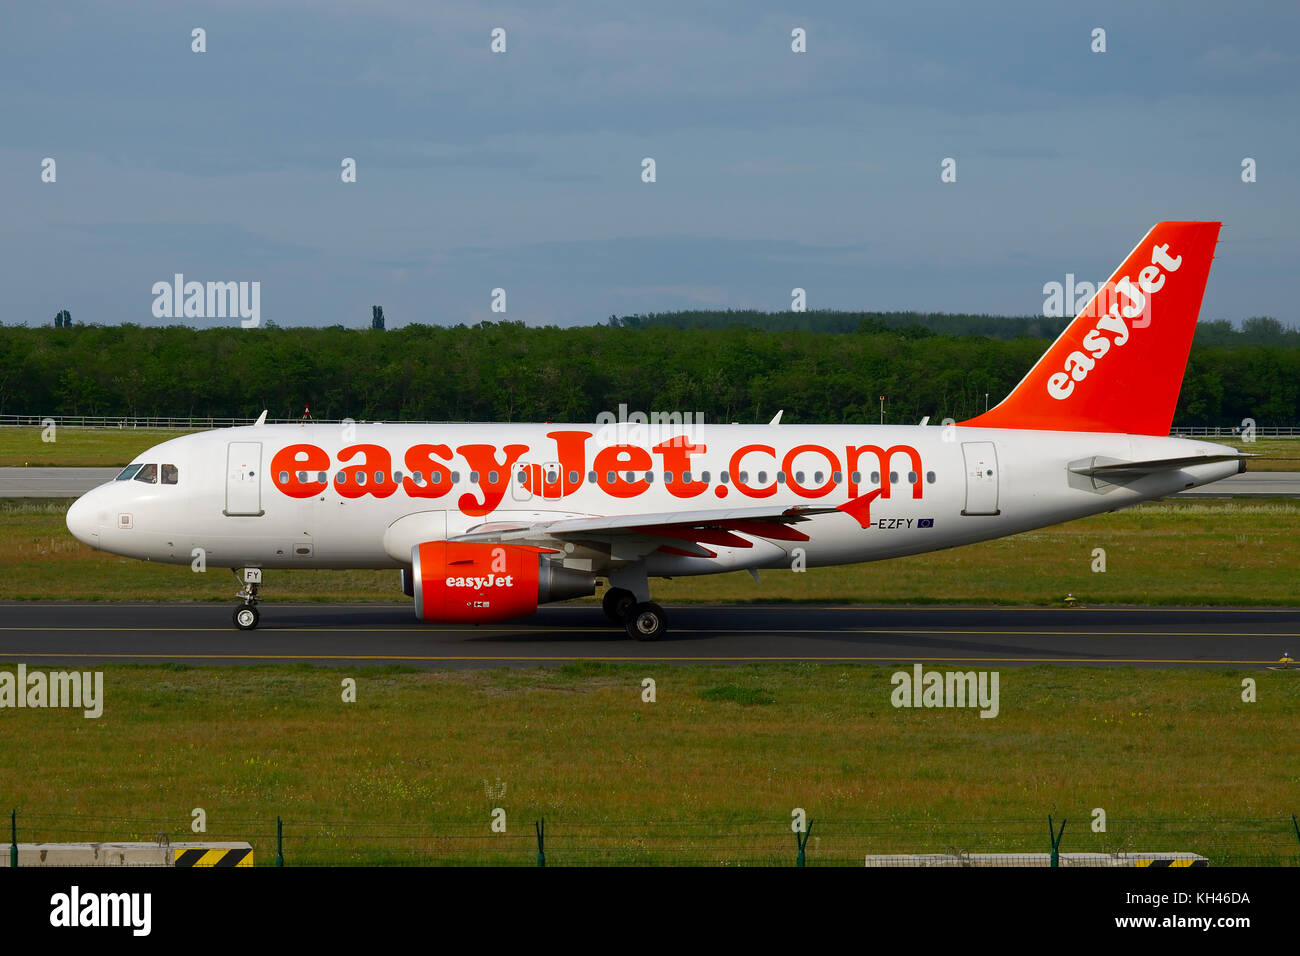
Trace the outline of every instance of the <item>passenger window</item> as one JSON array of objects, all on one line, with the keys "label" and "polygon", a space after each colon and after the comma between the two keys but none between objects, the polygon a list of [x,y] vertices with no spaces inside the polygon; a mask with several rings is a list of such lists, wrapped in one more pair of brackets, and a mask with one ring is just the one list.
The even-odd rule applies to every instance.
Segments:
[{"label": "passenger window", "polygon": [[928,471],[926,474],[927,483],[933,484],[936,479],[936,474],[932,471]]},{"label": "passenger window", "polygon": [[479,484],[479,473],[476,471],[471,471],[469,474],[470,483],[475,484]]},{"label": "passenger window", "polygon": [[496,471],[490,471],[488,477],[488,482],[490,485],[494,485],[498,484],[499,480],[499,473]]},{"label": "passenger window", "polygon": [[572,485],[579,483],[580,477],[578,471],[569,471],[569,483]]},{"label": "passenger window", "polygon": [[173,464],[162,464],[161,481],[164,484],[176,485],[178,481],[178,468]]},{"label": "passenger window", "polygon": [[376,484],[384,484],[386,476],[384,472],[376,471],[374,474],[374,479]]},{"label": "passenger window", "polygon": [[286,471],[281,471],[279,474],[279,483],[283,485],[288,484],[289,480],[289,473]]},{"label": "passenger window", "polygon": [[138,473],[134,476],[134,480],[140,481],[146,483],[157,483],[157,465],[152,463],[143,465]]},{"label": "passenger window", "polygon": [[707,471],[705,471],[700,474],[700,480],[706,484],[710,483],[710,473]]}]

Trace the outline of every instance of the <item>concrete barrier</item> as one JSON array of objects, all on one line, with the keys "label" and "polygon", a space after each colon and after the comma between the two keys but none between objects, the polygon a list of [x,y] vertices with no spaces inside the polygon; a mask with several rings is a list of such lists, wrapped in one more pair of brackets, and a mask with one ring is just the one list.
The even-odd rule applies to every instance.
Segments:
[{"label": "concrete barrier", "polygon": [[[68,866],[237,867],[253,867],[253,852],[250,844],[243,842],[192,842],[171,844],[106,842],[99,843],[18,843],[18,867],[37,866]],[[9,867],[11,855],[5,851],[0,857],[0,867]]]},{"label": "concrete barrier", "polygon": [[[959,853],[929,854],[867,855],[864,862],[867,867],[1050,867],[1051,855],[1047,853]],[[1060,867],[1203,867],[1209,864],[1208,859],[1197,854],[1181,852],[1133,852],[1119,853],[1059,853]]]}]

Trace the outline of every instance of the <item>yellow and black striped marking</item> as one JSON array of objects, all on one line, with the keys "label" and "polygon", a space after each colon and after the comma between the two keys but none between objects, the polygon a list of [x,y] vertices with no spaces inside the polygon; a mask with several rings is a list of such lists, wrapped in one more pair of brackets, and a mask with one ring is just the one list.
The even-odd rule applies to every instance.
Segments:
[{"label": "yellow and black striped marking", "polygon": [[1137,867],[1204,867],[1208,866],[1208,860],[1204,859],[1169,859],[1140,859],[1134,862]]},{"label": "yellow and black striped marking", "polygon": [[192,848],[176,851],[173,864],[177,867],[253,867],[253,852],[251,848]]}]

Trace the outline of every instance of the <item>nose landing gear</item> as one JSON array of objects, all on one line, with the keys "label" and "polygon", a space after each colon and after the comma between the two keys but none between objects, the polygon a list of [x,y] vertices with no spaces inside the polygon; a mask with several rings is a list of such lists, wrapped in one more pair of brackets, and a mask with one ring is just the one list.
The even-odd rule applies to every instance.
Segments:
[{"label": "nose landing gear", "polygon": [[[233,623],[239,630],[251,630],[256,628],[260,617],[256,607],[262,576],[261,568],[244,568],[242,577],[243,587],[236,595],[242,599],[242,603],[233,611],[232,619]],[[234,574],[239,578],[239,569],[231,569]]]}]

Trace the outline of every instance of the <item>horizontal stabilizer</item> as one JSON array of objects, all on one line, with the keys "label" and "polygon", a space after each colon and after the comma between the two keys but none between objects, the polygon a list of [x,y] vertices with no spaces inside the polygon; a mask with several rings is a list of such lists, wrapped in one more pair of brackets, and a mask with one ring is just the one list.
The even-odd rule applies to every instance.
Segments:
[{"label": "horizontal stabilizer", "polygon": [[1096,457],[1071,464],[1069,468],[1071,473],[1104,480],[1117,480],[1177,470],[1197,465],[1236,460],[1241,462],[1241,471],[1245,471],[1245,461],[1252,456],[1244,454],[1216,454],[1132,462],[1103,461]]}]

